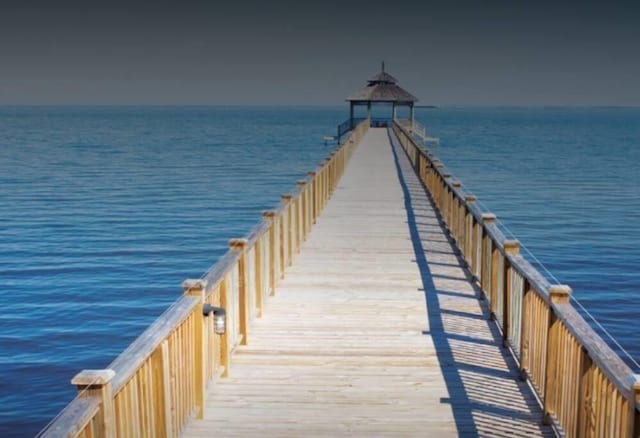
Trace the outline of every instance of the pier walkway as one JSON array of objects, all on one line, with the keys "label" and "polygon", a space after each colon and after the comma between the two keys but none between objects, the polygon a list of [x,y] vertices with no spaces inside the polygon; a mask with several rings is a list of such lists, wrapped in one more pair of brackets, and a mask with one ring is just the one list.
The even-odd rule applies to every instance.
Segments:
[{"label": "pier walkway", "polygon": [[450,240],[430,200],[393,132],[384,128],[371,128],[358,146],[333,195],[283,280],[278,281],[275,296],[265,301],[263,315],[251,323],[250,343],[238,346],[230,358],[229,376],[209,385],[203,419],[192,419],[183,431],[184,437],[228,436],[553,436],[552,429],[542,425],[542,412],[531,389],[519,377],[519,371],[494,324],[489,321],[489,310]]}]

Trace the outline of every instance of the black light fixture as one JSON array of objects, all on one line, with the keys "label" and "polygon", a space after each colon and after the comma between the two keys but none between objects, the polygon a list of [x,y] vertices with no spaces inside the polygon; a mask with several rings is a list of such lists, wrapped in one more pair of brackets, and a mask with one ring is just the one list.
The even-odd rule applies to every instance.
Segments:
[{"label": "black light fixture", "polygon": [[205,317],[213,313],[213,318],[214,332],[220,335],[224,334],[226,330],[226,313],[225,309],[211,305],[212,304],[205,303],[203,306],[203,313]]}]

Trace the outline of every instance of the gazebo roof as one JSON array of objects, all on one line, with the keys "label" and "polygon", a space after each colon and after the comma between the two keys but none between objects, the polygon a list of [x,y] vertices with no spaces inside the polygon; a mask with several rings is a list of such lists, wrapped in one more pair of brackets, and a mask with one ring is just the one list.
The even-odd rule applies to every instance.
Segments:
[{"label": "gazebo roof", "polygon": [[397,85],[395,84],[377,84],[373,85],[370,85],[358,91],[348,98],[347,101],[356,102],[385,102],[408,103],[417,102],[418,99]]},{"label": "gazebo roof", "polygon": [[385,82],[390,83],[394,83],[394,84],[398,82],[396,78],[391,75],[387,73],[384,70],[377,74],[368,81],[370,83],[376,82],[380,83]]},{"label": "gazebo roof", "polygon": [[396,84],[397,80],[391,75],[384,71],[384,61],[382,64],[382,71],[369,80],[367,86],[351,95],[347,100],[351,102],[368,102],[405,103],[403,104],[418,102],[417,98]]}]

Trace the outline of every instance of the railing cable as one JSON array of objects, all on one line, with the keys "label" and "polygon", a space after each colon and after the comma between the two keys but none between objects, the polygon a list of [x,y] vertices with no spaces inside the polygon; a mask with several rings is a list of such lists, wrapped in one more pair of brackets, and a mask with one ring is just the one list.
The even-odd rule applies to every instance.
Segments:
[{"label": "railing cable", "polygon": [[[589,317],[593,322],[615,345],[630,361],[635,366],[637,370],[640,370],[640,364],[617,340],[596,318],[593,314],[589,312],[583,304],[572,294],[569,299],[574,302],[579,306],[583,313]],[[548,280],[550,280],[557,285],[562,284],[558,278],[544,265],[527,246],[520,242],[520,247],[532,260],[537,265],[543,270],[546,275]],[[496,218],[496,222],[500,225],[500,228],[504,230],[510,238],[517,239],[515,233],[502,221],[498,218]],[[492,211],[487,206],[476,198],[476,204],[481,207],[481,211],[486,212]],[[461,187],[468,193],[472,192],[461,183]]]},{"label": "railing cable", "polygon": [[570,299],[576,303],[577,303],[584,313],[588,315],[590,318],[600,329],[604,333],[613,341],[620,351],[624,353],[635,366],[637,370],[640,370],[640,363],[634,359],[606,329],[602,324],[600,324],[597,320],[582,304],[579,300],[572,295]]},{"label": "railing cable", "polygon": [[[34,438],[38,438],[42,437],[46,433],[47,433],[49,428],[66,412],[68,408],[71,403],[69,403],[65,408],[58,412],[56,416],[51,419],[47,424],[43,426],[40,430],[35,436]],[[88,391],[90,387],[95,385],[101,377],[96,376],[96,378],[86,386],[83,390],[79,392],[75,395],[75,399],[79,399]]]}]

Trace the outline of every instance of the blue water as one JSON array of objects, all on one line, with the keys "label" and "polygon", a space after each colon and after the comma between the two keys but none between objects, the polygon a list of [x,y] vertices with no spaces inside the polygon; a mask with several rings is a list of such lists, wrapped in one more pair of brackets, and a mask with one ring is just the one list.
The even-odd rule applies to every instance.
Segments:
[{"label": "blue water", "polygon": [[[260,218],[260,211],[276,205],[280,196],[328,153],[321,139],[348,115],[348,108],[4,108],[0,108],[0,334],[0,436],[29,436],[35,433],[75,395],[69,380],[80,369],[104,367],[180,294],[182,279],[200,276],[225,251],[228,238],[244,235]],[[454,173],[493,210],[560,281],[571,284],[577,296],[638,359],[640,354],[634,323],[640,308],[640,234],[636,227],[640,214],[640,173],[635,167],[640,160],[640,109],[422,109],[417,115],[443,143],[437,152]]]},{"label": "blue water", "polygon": [[294,189],[297,182],[330,152],[321,139],[332,132],[345,110],[297,108],[273,109],[243,108],[4,108],[0,110],[0,294],[0,435],[31,436],[71,399],[75,391],[68,380],[80,369],[104,367],[180,294],[182,279],[198,277],[226,250],[229,237],[241,237],[260,220],[260,211],[277,206],[281,193]]}]

